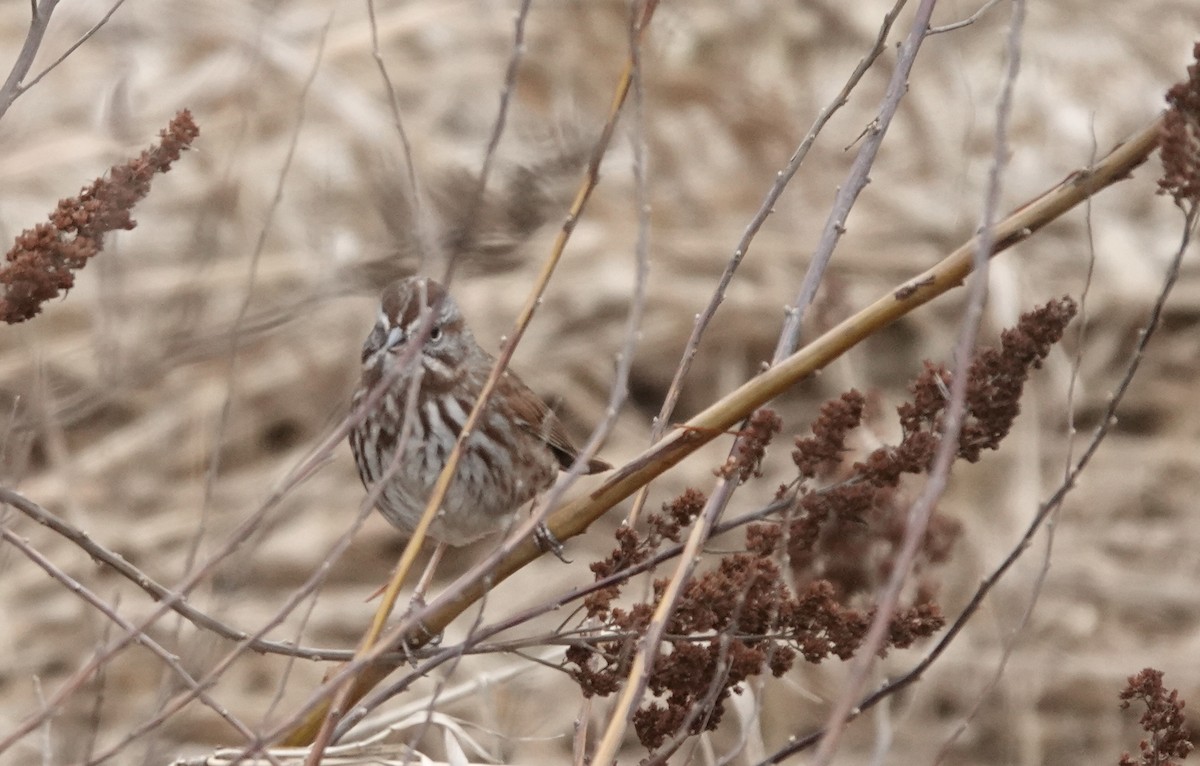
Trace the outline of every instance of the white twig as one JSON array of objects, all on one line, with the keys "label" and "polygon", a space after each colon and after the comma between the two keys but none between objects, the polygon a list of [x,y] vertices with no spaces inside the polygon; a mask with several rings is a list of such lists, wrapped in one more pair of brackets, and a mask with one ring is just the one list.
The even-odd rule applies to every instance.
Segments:
[{"label": "white twig", "polygon": [[31,20],[29,29],[21,49],[6,80],[0,87],[0,120],[5,115],[8,109],[23,90],[23,78],[28,74],[42,42],[52,14],[59,0],[41,0],[37,2],[31,1]]},{"label": "white twig", "polygon": [[[885,49],[887,37],[900,10],[908,0],[898,0],[884,17],[871,49],[859,62],[835,98],[819,112],[813,124],[790,158],[786,166],[777,172],[774,182],[743,232],[704,310],[695,317],[691,333],[687,341],[660,410],[653,423],[651,431],[651,443],[657,442],[668,427],[682,389],[682,385],[697,353],[702,338],[722,302],[733,277],[762,226],[773,211],[780,197],[799,169],[816,139],[832,116],[847,103],[850,94]],[[634,499],[627,520],[630,525],[636,524],[649,492],[646,487]]]},{"label": "white twig", "polygon": [[977,11],[966,18],[959,21],[936,27],[931,27],[928,32],[928,36],[931,36],[960,29],[973,24],[999,2],[999,0],[987,0]]},{"label": "white twig", "polygon": [[936,0],[923,0],[918,6],[910,33],[900,47],[895,69],[876,117],[866,128],[866,134],[845,181],[840,185],[817,247],[810,262],[798,295],[788,310],[783,329],[773,357],[776,362],[790,355],[798,346],[803,316],[813,299],[837,244],[845,230],[845,224],[859,194],[869,181],[869,174],[880,146],[901,101],[908,90],[908,78],[928,29],[928,25]]},{"label": "white twig", "polygon": [[125,0],[117,0],[97,23],[88,30],[74,43],[70,46],[54,61],[27,82],[20,85],[14,97],[20,95],[34,86],[61,64],[80,47],[97,33],[101,28],[105,26],[118,9],[124,4]]},{"label": "white twig", "polygon": [[1007,165],[1008,151],[1007,131],[1011,116],[1013,90],[1020,66],[1020,50],[1024,16],[1024,0],[1016,0],[1008,38],[1008,65],[996,111],[994,154],[982,208],[979,234],[975,241],[974,266],[969,282],[969,296],[955,350],[955,367],[937,450],[923,491],[910,509],[903,540],[867,633],[855,654],[850,673],[829,716],[828,723],[814,759],[815,764],[823,766],[831,761],[856,699],[861,695],[878,652],[883,645],[902,590],[921,546],[935,505],[944,492],[951,466],[956,458],[966,407],[968,373],[987,295],[990,259],[995,243],[993,227],[997,214],[1003,171]]}]

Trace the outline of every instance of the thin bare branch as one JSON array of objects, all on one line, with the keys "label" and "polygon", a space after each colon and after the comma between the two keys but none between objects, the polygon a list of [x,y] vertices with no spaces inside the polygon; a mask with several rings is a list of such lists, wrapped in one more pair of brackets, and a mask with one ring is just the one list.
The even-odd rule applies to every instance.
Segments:
[{"label": "thin bare branch", "polygon": [[[621,347],[616,356],[616,366],[604,417],[596,426],[581,450],[581,455],[594,455],[615,426],[618,415],[628,396],[629,381],[644,319],[650,264],[651,208],[646,172],[644,89],[641,49],[641,31],[648,17],[638,18],[636,5],[630,25],[630,68],[633,102],[630,137],[633,157],[634,201],[637,229],[634,250],[634,279]],[[554,507],[572,482],[579,476],[588,460],[581,458],[541,504],[547,508]]]},{"label": "thin bare branch", "polygon": [[225,382],[225,394],[215,427],[217,445],[213,447],[205,480],[204,495],[198,526],[186,559],[186,570],[192,567],[206,528],[208,515],[221,467],[221,452],[220,442],[224,435],[232,412],[235,384],[239,369],[238,345],[241,328],[248,316],[253,301],[259,266],[274,219],[282,201],[287,178],[294,160],[300,133],[306,119],[309,93],[320,69],[326,42],[333,18],[331,13],[319,37],[318,48],[308,75],[301,88],[286,151],[277,175],[274,189],[251,252],[242,299],[229,333]]},{"label": "thin bare branch", "polygon": [[[490,176],[498,147],[504,133],[521,60],[525,51],[525,31],[532,0],[521,0],[521,4],[516,14],[514,22],[514,37],[499,99],[499,105],[492,131],[486,146],[475,190],[468,204],[463,220],[473,221],[485,197]],[[448,261],[445,265],[443,283],[449,286],[453,278],[454,269],[461,254],[457,251],[448,253]]]},{"label": "thin bare branch", "polygon": [[[894,6],[884,17],[871,49],[859,62],[833,100],[822,109],[784,168],[777,172],[774,182],[743,232],[705,308],[696,316],[689,336],[659,412],[652,425],[650,443],[657,442],[665,432],[673,414],[685,379],[699,348],[700,341],[716,313],[737,270],[766,219],[772,214],[779,199],[803,163],[810,149],[827,123],[848,101],[852,91],[886,48],[886,41],[894,22],[907,0],[897,0]],[[648,495],[648,490],[644,489],[634,498],[627,520],[630,525],[636,524]]]},{"label": "thin bare branch", "polygon": [[964,19],[944,25],[930,28],[926,36],[931,36],[953,31],[964,28],[973,24],[977,21],[999,2],[999,0],[987,0],[977,11]]},{"label": "thin bare branch", "polygon": [[935,506],[944,492],[957,451],[965,414],[968,376],[988,290],[989,263],[994,244],[994,225],[1001,192],[1003,171],[1009,161],[1008,129],[1011,118],[1012,96],[1020,66],[1021,36],[1024,25],[1025,0],[1015,0],[1008,38],[1008,64],[996,109],[996,119],[992,161],[981,212],[980,233],[976,240],[973,271],[968,288],[969,295],[955,348],[956,370],[953,375],[949,400],[944,415],[943,431],[924,489],[909,511],[903,540],[885,588],[877,602],[871,625],[851,664],[851,671],[830,713],[825,733],[813,763],[824,766],[832,760],[855,700],[866,685],[877,654],[884,644],[891,620],[899,603],[900,593],[910,574],[925,535]]},{"label": "thin bare branch", "polygon": [[699,517],[693,525],[676,569],[662,593],[645,635],[641,640],[627,679],[610,714],[608,725],[593,756],[593,763],[612,763],[636,708],[640,705],[649,682],[649,670],[653,664],[669,618],[674,611],[680,595],[699,562],[702,548],[711,535],[712,529],[738,484],[736,478],[723,477],[718,482]]},{"label": "thin bare branch", "polygon": [[908,78],[926,34],[936,0],[922,0],[917,9],[910,32],[900,47],[895,68],[876,117],[866,129],[866,134],[845,181],[840,185],[833,205],[795,301],[788,307],[785,322],[773,358],[775,363],[793,353],[798,345],[804,313],[812,302],[829,262],[845,228],[846,222],[859,194],[869,181],[869,173],[890,123],[908,89]]},{"label": "thin bare branch", "polygon": [[52,14],[59,0],[31,0],[31,20],[29,29],[21,49],[6,80],[0,87],[0,120],[4,117],[8,109],[22,91],[22,82],[32,66],[42,42]]},{"label": "thin bare branch", "polygon": [[[1044,524],[1046,531],[1041,561],[1023,609],[1012,628],[1003,638],[1001,655],[989,678],[976,695],[970,709],[940,747],[936,763],[944,762],[953,744],[957,742],[982,709],[985,701],[999,683],[1011,657],[1027,627],[1039,600],[1049,573],[1054,545],[1058,512],[1055,508]],[[1076,355],[1071,367],[1064,407],[1066,418],[1067,446],[1064,459],[1064,478],[1069,475],[1072,467],[1075,430],[1075,395],[1085,347],[1084,339],[1087,327],[1086,302],[1090,293],[1096,258],[1093,223],[1091,218],[1092,200],[1085,202],[1083,214],[1088,247],[1087,265],[1084,282],[1078,301],[1079,311],[1074,322],[1078,324]],[[1093,135],[1091,155],[1094,162],[1097,148]]]},{"label": "thin bare branch", "polygon": [[277,654],[319,661],[347,659],[351,652],[299,647],[284,642],[252,640],[249,633],[229,626],[192,606],[186,601],[180,599],[178,594],[158,582],[117,553],[95,541],[88,534],[48,511],[39,504],[8,488],[0,487],[0,504],[13,507],[73,543],[95,560],[107,565],[156,600],[169,604],[171,609],[197,627],[231,641],[248,641],[248,648],[254,651]]},{"label": "thin bare branch", "polygon": [[124,4],[126,0],[117,0],[97,23],[88,30],[74,43],[70,46],[54,61],[26,83],[22,83],[18,88],[16,95],[18,96],[34,86],[61,64],[80,47],[94,36],[101,28],[105,26],[120,7]]},{"label": "thin bare branch", "polygon": [[[625,341],[617,359],[617,376],[614,380],[605,420],[609,427],[616,422],[618,412],[629,390],[629,377],[646,304],[646,285],[649,268],[650,205],[646,181],[646,139],[643,135],[647,117],[644,113],[641,47],[638,40],[636,19],[631,19],[629,47],[634,85],[634,127],[631,139],[634,150],[634,199],[637,210],[637,239],[635,255],[635,269],[634,298],[631,302],[629,314],[625,324]],[[590,702],[585,697],[581,702],[581,721]],[[661,419],[654,424],[658,432],[649,438],[655,439],[661,436]],[[582,758],[585,738],[581,738],[576,753]],[[628,523],[635,523],[637,503]],[[599,429],[593,432],[593,441],[599,442]],[[545,504],[550,509],[557,497]]]}]

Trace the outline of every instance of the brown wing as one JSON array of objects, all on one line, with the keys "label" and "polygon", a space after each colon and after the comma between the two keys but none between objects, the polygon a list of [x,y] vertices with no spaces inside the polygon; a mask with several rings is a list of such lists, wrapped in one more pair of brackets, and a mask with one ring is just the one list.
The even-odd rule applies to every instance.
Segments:
[{"label": "brown wing", "polygon": [[[514,375],[506,371],[504,379],[508,403],[519,426],[545,441],[557,458],[563,470],[569,469],[578,456],[578,450],[572,443],[561,423],[543,400],[539,397]],[[601,459],[591,459],[587,465],[583,473],[592,474],[611,469],[611,465]]]}]

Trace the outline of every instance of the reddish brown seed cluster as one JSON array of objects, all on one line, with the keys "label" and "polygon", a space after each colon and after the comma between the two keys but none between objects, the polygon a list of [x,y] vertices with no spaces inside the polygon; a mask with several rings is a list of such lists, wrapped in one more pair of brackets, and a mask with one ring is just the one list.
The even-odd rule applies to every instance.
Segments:
[{"label": "reddish brown seed cluster", "polygon": [[[853,462],[852,433],[862,422],[868,401],[853,389],[823,406],[808,435],[794,439],[795,480],[775,492],[775,502],[792,501],[780,520],[747,525],[744,550],[721,556],[684,586],[647,679],[650,698],[634,715],[634,727],[643,745],[662,754],[690,735],[717,727],[727,699],[750,677],[764,673],[780,675],[790,669],[798,657],[815,664],[831,656],[850,658],[862,643],[874,614],[873,596],[890,572],[906,526],[908,504],[902,493],[902,476],[927,472],[940,440],[951,372],[927,363],[898,412],[903,435],[899,444],[877,448]],[[668,580],[655,580],[651,598],[622,606],[620,574],[646,562],[681,536],[705,506],[705,495],[689,489],[648,518],[645,534],[623,526],[611,555],[591,566],[597,578],[613,580],[584,600],[588,618],[604,630],[567,650],[572,674],[585,695],[607,695],[619,690]],[[965,423],[956,457],[973,462],[984,449],[995,449],[1011,427],[1029,371],[1038,367],[1075,313],[1075,302],[1065,297],[1025,314],[1015,328],[1004,333],[999,348],[980,350],[968,371]],[[939,585],[931,570],[948,559],[961,529],[957,522],[935,512],[922,541],[914,582],[890,619],[884,649],[907,646],[938,631],[945,621],[934,599]],[[772,435],[780,430],[779,416],[761,409],[738,435],[738,448],[717,474],[743,481],[756,476]]]},{"label": "reddish brown seed cluster", "polygon": [[723,465],[715,470],[715,474],[727,479],[736,478],[739,483],[744,483],[750,479],[762,476],[761,465],[770,441],[782,428],[782,419],[773,410],[762,408],[755,411],[750,417],[745,427],[740,431],[732,453]]},{"label": "reddish brown seed cluster", "polygon": [[74,271],[83,268],[89,260],[103,249],[105,235],[114,230],[135,228],[136,223],[131,217],[132,207],[148,193],[154,175],[166,172],[200,133],[189,111],[183,109],[160,134],[161,141],[126,163],[112,167],[107,176],[95,180],[75,197],[61,200],[47,222],[22,231],[7,254],[7,265],[0,269],[0,283],[5,286],[0,299],[0,321],[12,324],[27,320],[39,314],[43,303],[70,289],[74,284]]},{"label": "reddish brown seed cluster", "polygon": [[1190,202],[1194,206],[1200,199],[1200,42],[1192,49],[1196,62],[1188,67],[1188,79],[1171,87],[1166,96],[1169,108],[1164,118],[1160,144],[1164,173],[1159,182],[1160,193],[1171,195],[1178,203]]},{"label": "reddish brown seed cluster", "polygon": [[1139,743],[1140,756],[1136,759],[1127,752],[1119,760],[1119,766],[1178,766],[1178,762],[1172,759],[1184,759],[1193,749],[1183,710],[1186,705],[1175,689],[1167,691],[1163,684],[1163,672],[1152,668],[1147,668],[1128,679],[1128,686],[1120,693],[1121,709],[1127,709],[1135,700],[1145,704],[1146,710],[1140,719],[1141,728],[1151,737]]}]

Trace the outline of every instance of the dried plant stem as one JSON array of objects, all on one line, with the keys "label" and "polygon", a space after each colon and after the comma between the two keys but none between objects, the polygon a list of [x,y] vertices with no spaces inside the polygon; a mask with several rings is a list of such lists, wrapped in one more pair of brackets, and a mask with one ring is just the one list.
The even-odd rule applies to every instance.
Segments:
[{"label": "dried plant stem", "polygon": [[23,79],[28,74],[42,42],[52,14],[59,0],[42,0],[32,5],[32,17],[25,41],[7,78],[0,88],[0,120],[5,115],[9,107],[24,90]]},{"label": "dried plant stem", "polygon": [[241,357],[238,353],[241,329],[249,314],[254,298],[262,256],[276,216],[283,199],[287,178],[292,168],[301,131],[305,123],[308,106],[308,95],[320,69],[332,20],[332,13],[322,30],[316,54],[299,96],[286,152],[276,177],[274,190],[250,255],[242,299],[229,332],[224,386],[225,394],[214,427],[215,440],[205,477],[204,492],[199,521],[185,558],[184,571],[192,569],[206,533],[213,496],[221,470],[222,442],[232,416],[233,404]]},{"label": "dried plant stem", "polygon": [[967,305],[964,311],[955,350],[955,366],[940,441],[923,489],[908,511],[905,532],[886,584],[878,600],[871,624],[851,664],[851,671],[831,709],[825,735],[819,745],[814,764],[824,766],[832,761],[855,700],[866,685],[877,654],[883,646],[904,585],[908,579],[926,533],[935,506],[945,491],[952,465],[956,459],[965,414],[968,376],[988,288],[988,268],[994,233],[992,229],[1000,194],[1002,172],[1007,163],[1008,151],[1007,129],[1011,116],[1012,95],[1020,63],[1020,45],[1025,6],[1023,0],[1014,0],[1014,9],[1008,39],[1008,64],[997,105],[993,160],[984,197],[980,233],[975,242],[974,261]]},{"label": "dried plant stem", "polygon": [[[520,63],[525,50],[526,25],[531,8],[532,0],[522,0],[514,18],[514,34],[499,100],[499,105],[491,134],[485,148],[478,177],[464,219],[469,221],[476,217],[484,200],[499,144],[507,126],[508,116],[516,84]],[[443,285],[450,286],[459,255],[458,251],[450,252],[448,262],[444,265]]]},{"label": "dried plant stem", "polygon": [[374,0],[366,0],[371,38],[371,49],[372,57],[387,93],[389,108],[405,160],[406,177],[411,195],[413,214],[412,218],[417,230],[416,234],[424,252],[432,251],[427,246],[435,240],[432,233],[428,231],[430,221],[421,215],[422,199],[411,144],[403,120],[395,87],[382,54],[379,39],[377,18]]},{"label": "dried plant stem", "polygon": [[57,67],[100,30],[123,4],[126,0],[117,0],[97,23],[40,72],[29,80],[25,80],[38,53],[51,17],[60,0],[32,0],[31,5],[31,22],[22,47],[6,80],[0,87],[0,120],[4,117],[12,103]]},{"label": "dried plant stem", "polygon": [[845,181],[839,185],[834,204],[828,216],[820,239],[793,304],[788,307],[787,314],[773,357],[773,364],[791,354],[798,346],[803,316],[816,294],[834,250],[846,228],[846,222],[859,194],[869,181],[869,174],[890,123],[908,89],[908,77],[922,43],[926,36],[935,0],[922,0],[918,6],[909,34],[900,47],[895,68],[876,117],[865,130],[865,136]]},{"label": "dried plant stem", "polygon": [[724,510],[739,481],[735,478],[720,478],[702,512],[693,525],[675,571],[664,590],[633,661],[628,677],[610,714],[608,725],[592,757],[592,763],[608,764],[613,762],[635,710],[640,705],[649,681],[649,676],[667,625],[684,587],[688,582],[699,560],[702,548],[709,538],[714,524]]},{"label": "dried plant stem", "polygon": [[[616,363],[604,416],[594,427],[590,436],[578,451],[580,456],[572,467],[562,474],[551,489],[538,499],[530,516],[522,523],[511,525],[508,538],[514,545],[529,536],[581,475],[590,457],[596,453],[614,427],[629,390],[628,384],[645,312],[649,266],[650,211],[646,180],[644,155],[641,62],[640,52],[641,34],[647,19],[640,15],[635,5],[630,21],[629,91],[632,95],[630,140],[633,145],[632,167],[635,187],[634,200],[637,229],[634,250],[634,277],[621,345],[616,356]],[[617,117],[617,111],[610,112],[610,123]]]},{"label": "dried plant stem", "polygon": [[982,6],[969,16],[959,21],[935,27],[929,28],[926,36],[930,36],[958,30],[971,25],[977,21],[999,2],[999,0],[987,0]]},{"label": "dried plant stem", "polygon": [[90,28],[84,33],[57,58],[28,81],[20,84],[15,95],[20,95],[34,86],[60,65],[78,49],[96,34],[101,28],[105,26],[116,12],[127,0],[116,0],[106,13]]},{"label": "dried plant stem", "polygon": [[[650,205],[645,170],[644,115],[644,96],[640,54],[636,24],[631,24],[630,50],[633,76],[634,106],[632,139],[634,158],[633,165],[638,232],[635,257],[636,274],[633,300],[627,323],[624,343],[619,358],[618,368],[605,424],[614,423],[621,402],[627,394],[632,362],[644,312],[649,264]],[[579,726],[574,748],[575,762],[582,763],[586,759],[588,738],[586,723],[593,701],[585,696],[580,702]],[[663,426],[670,413],[672,394],[678,395],[680,376],[689,365],[691,357],[686,350],[684,357],[652,433],[652,440],[660,439]],[[628,523],[633,525],[646,491],[644,487],[629,516]],[[697,328],[693,330],[693,338],[702,330],[697,316]],[[731,276],[735,265],[731,262],[726,271]],[[689,343],[692,356],[697,346]],[[715,312],[716,295],[711,305]],[[600,435],[598,428],[592,439]]]},{"label": "dried plant stem", "polygon": [[[374,620],[362,640],[358,658],[364,661],[371,655],[415,560],[457,468],[463,446],[472,433],[527,326],[556,267],[579,218],[599,180],[599,166],[610,142],[618,116],[632,85],[634,64],[631,57],[620,77],[603,130],[590,160],[583,180],[551,250],[517,319],[511,335],[503,345],[491,372],[432,491],[425,510],[402,554],[392,579],[385,590]],[[391,671],[391,667],[369,666],[353,677],[353,682],[342,685],[332,704],[322,704],[285,737],[284,744],[297,745],[315,743],[309,759],[311,763],[319,763],[322,739],[329,737],[345,706],[360,698]],[[657,6],[657,0],[649,0],[643,7],[638,24],[638,36],[642,35]],[[579,458],[584,464],[590,456],[585,451]]]}]

